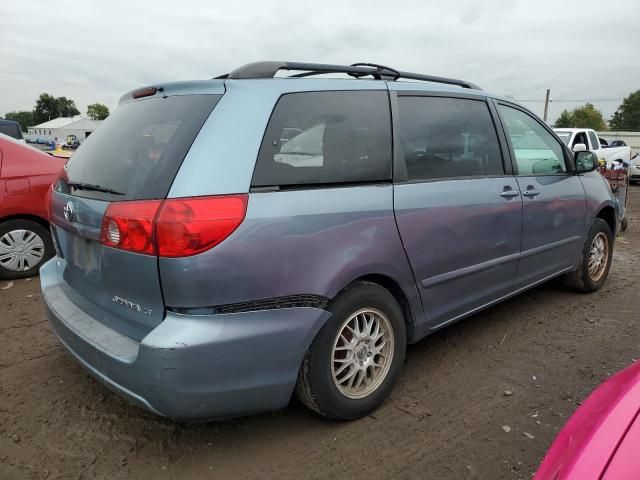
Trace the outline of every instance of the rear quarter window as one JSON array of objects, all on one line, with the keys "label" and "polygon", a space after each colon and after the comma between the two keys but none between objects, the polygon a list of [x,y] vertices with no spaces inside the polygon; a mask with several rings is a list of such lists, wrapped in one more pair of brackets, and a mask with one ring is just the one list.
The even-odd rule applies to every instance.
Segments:
[{"label": "rear quarter window", "polygon": [[[100,126],[82,145],[67,164],[65,178],[67,182],[98,185],[120,193],[120,195],[89,190],[73,189],[69,192],[77,196],[105,200],[163,199],[167,195],[177,171],[205,121],[222,95],[179,95],[166,97],[158,97],[130,102],[121,106],[103,122]],[[61,182],[63,191],[65,182]]]},{"label": "rear quarter window", "polygon": [[285,187],[326,184],[389,181],[392,173],[391,126],[389,104],[387,91],[334,91],[294,93],[283,95],[276,104],[263,139],[252,181],[252,187],[278,186]]}]

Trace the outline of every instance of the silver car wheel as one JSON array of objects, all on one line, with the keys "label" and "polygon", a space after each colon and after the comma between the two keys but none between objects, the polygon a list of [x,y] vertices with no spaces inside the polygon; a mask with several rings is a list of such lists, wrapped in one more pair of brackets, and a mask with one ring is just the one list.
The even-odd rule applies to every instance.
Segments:
[{"label": "silver car wheel", "polygon": [[361,399],[373,393],[382,383],[388,374],[394,356],[394,332],[390,322],[386,315],[377,309],[365,308],[355,312],[344,322],[335,339],[332,351],[332,375],[335,386],[345,397],[352,399]]},{"label": "silver car wheel", "polygon": [[6,269],[11,271],[20,272],[28,271],[38,265],[42,260],[45,254],[45,247],[44,242],[40,236],[29,230],[20,229],[7,232],[0,239],[0,265]]},{"label": "silver car wheel", "polygon": [[591,245],[589,255],[588,266],[589,274],[592,280],[596,283],[603,275],[607,267],[609,252],[609,242],[607,237],[603,232],[599,232],[594,238]]}]

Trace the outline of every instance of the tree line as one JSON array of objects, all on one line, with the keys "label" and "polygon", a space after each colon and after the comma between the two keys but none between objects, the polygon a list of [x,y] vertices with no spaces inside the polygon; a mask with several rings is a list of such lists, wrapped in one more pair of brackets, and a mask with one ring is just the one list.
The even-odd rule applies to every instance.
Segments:
[{"label": "tree line", "polygon": [[[17,121],[20,125],[23,131],[28,131],[28,128],[48,121],[60,117],[71,117],[81,114],[74,101],[63,96],[59,97],[55,97],[47,93],[42,93],[37,99],[33,110],[29,111],[17,111],[9,112],[4,115],[4,119]],[[86,114],[90,118],[94,120],[104,120],[110,113],[108,107],[100,103],[95,103],[88,106]]]},{"label": "tree line", "polygon": [[622,100],[623,101],[611,118],[607,125],[601,113],[593,104],[589,103],[571,110],[563,110],[553,126],[557,128],[568,128],[572,127],[589,128],[600,131],[608,129],[620,131],[640,131],[640,89]]},{"label": "tree line", "polygon": [[[575,108],[570,111],[565,108],[553,126],[557,128],[568,128],[572,127],[589,128],[600,131],[608,129],[622,131],[640,131],[640,89],[625,97],[623,101],[607,124],[601,112],[590,103]],[[19,122],[23,131],[27,131],[29,127],[60,117],[70,117],[81,114],[73,100],[63,97],[55,97],[47,93],[41,93],[32,111],[16,111],[6,113],[3,118]],[[87,107],[87,116],[94,120],[104,120],[110,113],[108,107],[100,103],[94,103]]]}]

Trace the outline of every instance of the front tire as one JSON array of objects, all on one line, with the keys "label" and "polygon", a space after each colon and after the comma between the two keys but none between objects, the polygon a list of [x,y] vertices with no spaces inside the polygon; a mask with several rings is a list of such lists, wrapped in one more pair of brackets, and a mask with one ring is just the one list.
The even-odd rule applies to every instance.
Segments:
[{"label": "front tire", "polygon": [[606,221],[600,218],[596,218],[593,224],[583,248],[578,269],[565,275],[564,279],[566,284],[573,289],[583,292],[594,292],[600,289],[604,284],[607,278],[610,269],[613,250],[614,240],[611,229]]},{"label": "front tire", "polygon": [[329,309],[332,314],[318,334],[304,357],[299,373],[296,388],[296,395],[308,407],[321,415],[334,420],[350,420],[363,417],[380,405],[387,397],[400,373],[406,353],[406,328],[401,308],[391,293],[379,285],[367,282],[361,282],[347,289],[333,303]]},{"label": "front tire", "polygon": [[40,266],[55,254],[51,237],[47,229],[38,223],[30,220],[17,219],[7,221],[0,224],[0,279],[14,279],[30,277],[38,274]]}]

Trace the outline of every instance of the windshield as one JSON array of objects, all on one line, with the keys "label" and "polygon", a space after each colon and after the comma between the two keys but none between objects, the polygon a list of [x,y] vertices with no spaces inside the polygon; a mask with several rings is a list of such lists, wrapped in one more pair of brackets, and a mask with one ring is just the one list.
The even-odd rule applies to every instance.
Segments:
[{"label": "windshield", "polygon": [[83,143],[65,167],[64,181],[59,185],[62,191],[69,192],[68,183],[89,185],[101,188],[71,188],[72,195],[103,200],[121,200],[162,199],[166,197],[178,169],[205,121],[221,96],[217,95],[180,95],[163,98],[159,97],[130,102],[121,106]]},{"label": "windshield", "polygon": [[561,140],[562,140],[565,145],[569,145],[569,141],[571,137],[571,134],[568,132],[556,132],[556,133]]}]

